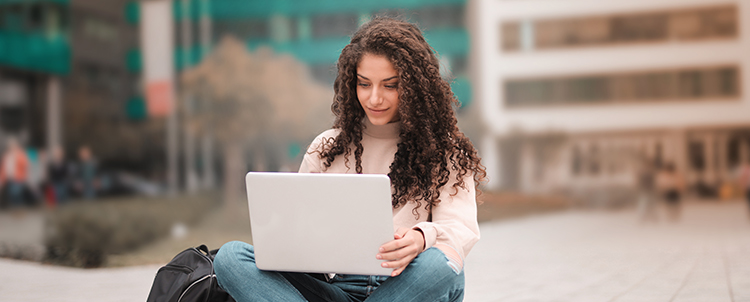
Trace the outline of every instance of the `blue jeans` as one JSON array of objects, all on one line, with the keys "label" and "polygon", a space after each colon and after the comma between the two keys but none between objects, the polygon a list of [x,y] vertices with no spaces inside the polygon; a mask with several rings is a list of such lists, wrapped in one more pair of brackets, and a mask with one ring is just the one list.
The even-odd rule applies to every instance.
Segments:
[{"label": "blue jeans", "polygon": [[315,278],[312,274],[268,271],[259,270],[255,264],[254,247],[244,242],[232,241],[221,247],[214,261],[214,268],[219,283],[237,302],[259,301],[462,301],[464,293],[464,270],[457,271],[450,265],[447,257],[438,249],[433,247],[420,254],[400,275],[395,277],[352,275],[338,275],[327,281],[321,278]]},{"label": "blue jeans", "polygon": [[24,189],[24,184],[20,182],[10,180],[6,182],[6,192],[9,204],[13,207],[22,206],[24,202],[24,195],[23,197]]},{"label": "blue jeans", "polygon": [[66,183],[64,182],[54,182],[56,183],[52,183],[52,185],[55,197],[55,200],[58,205],[61,205],[67,202],[68,196],[68,188]]}]

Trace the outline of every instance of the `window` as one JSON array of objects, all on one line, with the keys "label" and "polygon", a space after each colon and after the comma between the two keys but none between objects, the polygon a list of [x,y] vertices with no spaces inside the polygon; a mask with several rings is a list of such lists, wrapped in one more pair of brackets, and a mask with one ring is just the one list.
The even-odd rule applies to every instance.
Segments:
[{"label": "window", "polygon": [[215,20],[212,26],[212,35],[216,40],[226,35],[232,35],[242,40],[261,40],[270,38],[270,30],[268,20],[264,19],[226,19],[222,20]]},{"label": "window", "polygon": [[695,171],[702,172],[705,168],[705,157],[704,152],[705,152],[703,143],[698,141],[693,141],[688,144],[688,149],[690,165]]},{"label": "window", "polygon": [[464,26],[464,9],[462,5],[458,6],[452,5],[445,5],[443,6],[431,6],[418,8],[407,13],[407,16],[411,17],[412,21],[416,22],[422,30],[430,30],[442,28],[460,28]]},{"label": "window", "polygon": [[740,164],[741,142],[740,137],[732,137],[727,143],[726,155],[727,161],[727,166],[731,168],[738,166]]},{"label": "window", "polygon": [[633,102],[646,101],[687,100],[714,98],[715,99],[738,98],[740,93],[738,88],[739,74],[738,66],[723,66],[722,67],[696,68],[682,70],[650,71],[636,73],[606,74],[548,78],[526,79],[511,79],[504,81],[505,101],[508,107],[515,107],[562,104]]},{"label": "window", "polygon": [[583,171],[583,155],[581,154],[581,150],[576,146],[574,146],[572,150],[572,154],[571,169],[572,174],[576,176],[581,175]]},{"label": "window", "polygon": [[18,106],[2,106],[0,109],[0,128],[7,132],[17,132],[21,131],[24,127],[24,122],[25,112],[24,107]]},{"label": "window", "polygon": [[117,42],[118,36],[117,28],[113,24],[94,17],[90,17],[85,19],[82,25],[82,32],[89,38],[102,42],[109,43],[113,43]]},{"label": "window", "polygon": [[524,27],[521,21],[506,22],[501,24],[502,44],[502,49],[509,52],[527,50],[521,46],[523,28],[531,28],[535,47],[540,50],[579,46],[595,46],[625,43],[666,42],[671,40],[680,41],[685,41],[716,38],[733,38],[737,36],[738,27],[737,10],[736,6],[723,6],[673,11],[651,12],[615,15],[553,19],[531,20],[532,25]]},{"label": "window", "polygon": [[356,31],[358,23],[358,14],[328,14],[326,15],[317,15],[312,18],[312,34],[314,38],[335,37],[339,37],[348,36],[352,34]]}]

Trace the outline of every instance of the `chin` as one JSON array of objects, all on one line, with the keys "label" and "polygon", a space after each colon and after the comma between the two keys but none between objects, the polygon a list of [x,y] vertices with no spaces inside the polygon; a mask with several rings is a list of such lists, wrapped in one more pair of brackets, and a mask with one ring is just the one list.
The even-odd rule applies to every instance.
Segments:
[{"label": "chin", "polygon": [[368,117],[369,120],[371,124],[378,126],[385,125],[391,122],[389,118],[372,118]]}]

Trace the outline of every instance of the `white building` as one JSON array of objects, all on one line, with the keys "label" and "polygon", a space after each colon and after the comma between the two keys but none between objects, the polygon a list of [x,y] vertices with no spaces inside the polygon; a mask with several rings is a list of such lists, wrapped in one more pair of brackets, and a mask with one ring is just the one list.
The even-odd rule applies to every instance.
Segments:
[{"label": "white building", "polygon": [[478,0],[471,4],[476,23],[471,37],[476,50],[476,94],[488,130],[479,145],[490,179],[489,188],[508,188],[531,192],[609,187],[634,188],[639,163],[644,158],[660,164],[673,163],[692,187],[701,182],[714,186],[729,181],[735,168],[750,159],[750,76],[750,5],[750,0],[621,0],[601,1],[579,0]]}]

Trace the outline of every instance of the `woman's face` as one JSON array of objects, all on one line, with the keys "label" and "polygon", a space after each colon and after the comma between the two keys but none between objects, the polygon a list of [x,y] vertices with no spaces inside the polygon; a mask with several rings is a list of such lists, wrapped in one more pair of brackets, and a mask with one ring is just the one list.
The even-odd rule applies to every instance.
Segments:
[{"label": "woman's face", "polygon": [[399,107],[399,95],[398,90],[399,80],[397,72],[389,60],[384,56],[368,54],[364,54],[357,67],[357,97],[367,116],[370,122],[375,125],[382,125],[399,120],[398,105]]}]

